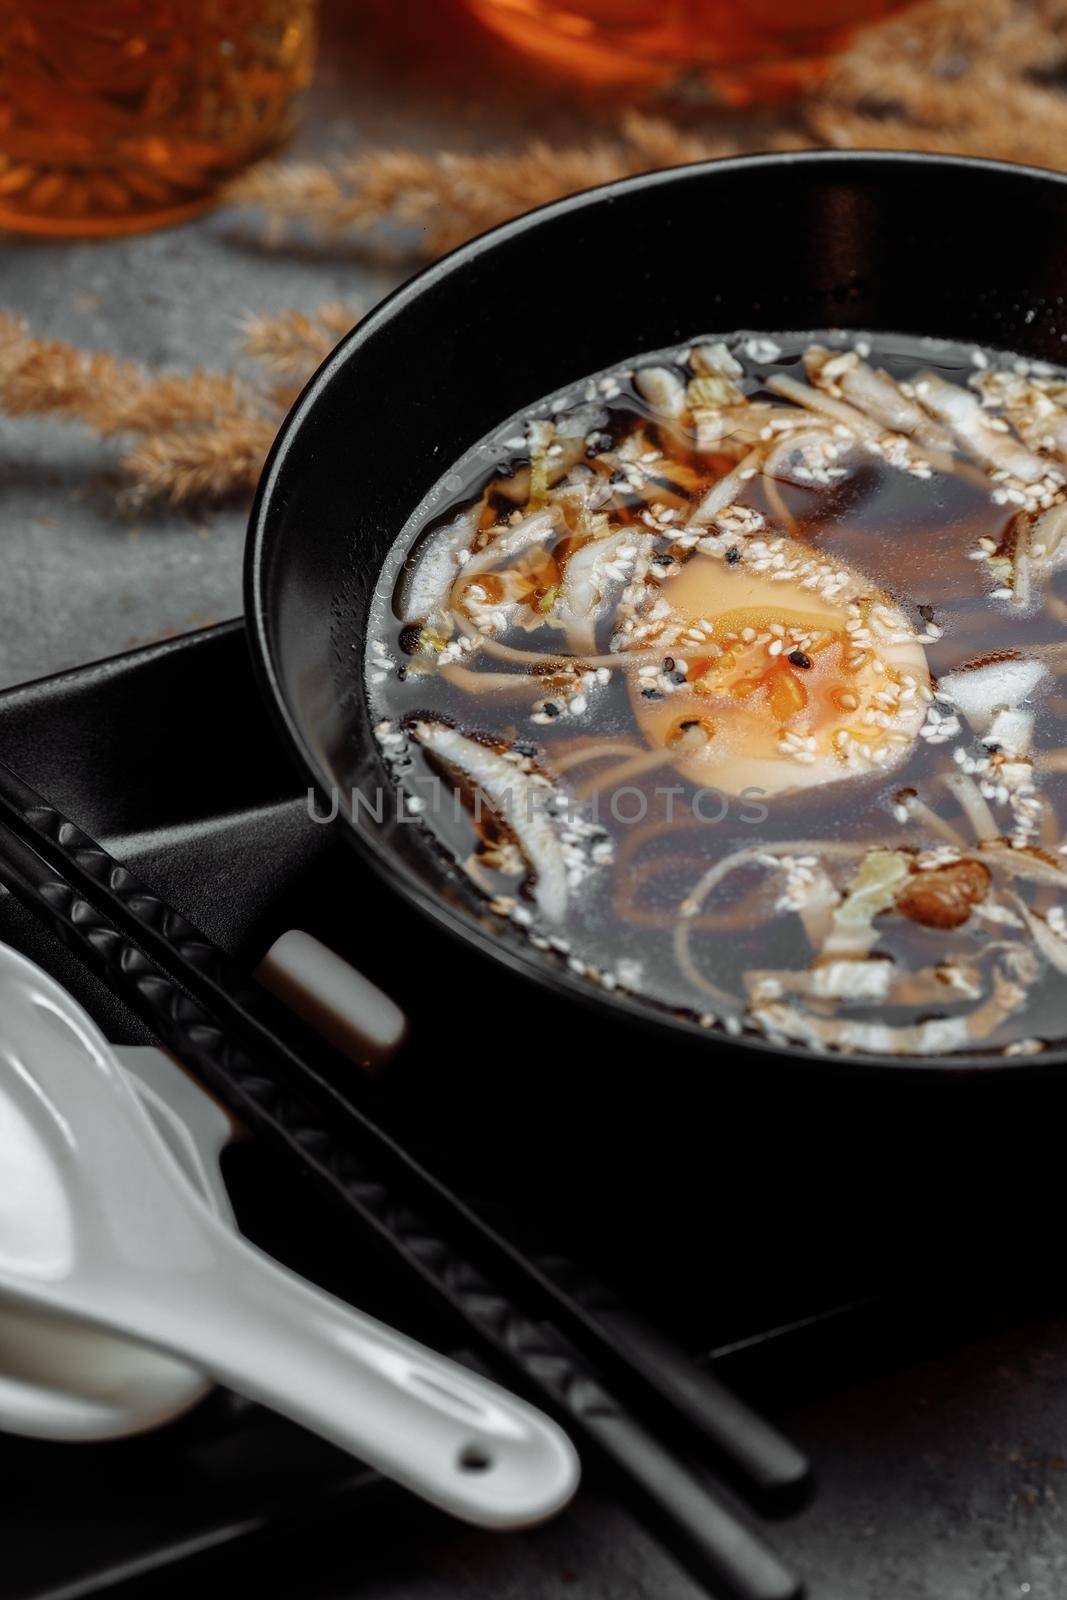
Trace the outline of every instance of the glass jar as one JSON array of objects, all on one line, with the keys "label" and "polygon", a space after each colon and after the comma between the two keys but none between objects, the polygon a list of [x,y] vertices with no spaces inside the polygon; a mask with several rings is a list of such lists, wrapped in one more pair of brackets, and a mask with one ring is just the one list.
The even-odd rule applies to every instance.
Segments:
[{"label": "glass jar", "polygon": [[118,234],[176,221],[201,209],[224,179],[275,144],[289,127],[294,95],[309,83],[313,61],[315,0],[0,0],[0,226],[41,234]]},{"label": "glass jar", "polygon": [[874,21],[912,4],[915,0],[467,0],[468,7],[489,27],[528,54],[594,84],[652,88],[679,79],[701,78],[722,102],[733,105],[789,98],[818,80],[829,60],[863,23]]}]

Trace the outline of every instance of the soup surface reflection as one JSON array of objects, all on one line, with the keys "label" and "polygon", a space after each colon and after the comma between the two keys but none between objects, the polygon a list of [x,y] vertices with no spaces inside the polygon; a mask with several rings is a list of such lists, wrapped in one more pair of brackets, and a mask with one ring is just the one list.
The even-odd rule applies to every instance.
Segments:
[{"label": "soup surface reflection", "polygon": [[996,1049],[1031,1054],[1060,1037],[1067,983],[1067,425],[1067,375],[1047,366],[939,341],[833,332],[707,337],[593,377],[501,424],[442,479],[397,540],[377,586],[365,670],[382,756],[429,848],[446,852],[496,912],[587,980],[720,1027],[820,1049],[910,1055]]}]

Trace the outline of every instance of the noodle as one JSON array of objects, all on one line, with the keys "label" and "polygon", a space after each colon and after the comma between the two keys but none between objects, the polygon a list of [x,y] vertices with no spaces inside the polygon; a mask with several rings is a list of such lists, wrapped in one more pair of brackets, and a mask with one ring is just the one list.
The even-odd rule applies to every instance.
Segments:
[{"label": "noodle", "polygon": [[[453,465],[397,539],[375,588],[365,670],[376,735],[434,882],[444,852],[531,960],[560,964],[567,982],[596,983],[702,1025],[820,1049],[930,1054],[982,1048],[1028,1051],[1061,1034],[1067,960],[1067,845],[1059,826],[1067,775],[1067,601],[1054,591],[1067,549],[1067,376],[1030,370],[1014,357],[894,335],[711,335],[589,378],[507,420]],[[430,772],[453,804],[428,803],[417,787]]]}]

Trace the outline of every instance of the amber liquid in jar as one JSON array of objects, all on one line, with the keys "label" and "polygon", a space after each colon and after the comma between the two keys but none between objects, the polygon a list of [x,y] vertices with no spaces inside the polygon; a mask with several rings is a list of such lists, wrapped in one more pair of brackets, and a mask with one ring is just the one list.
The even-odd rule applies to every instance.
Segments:
[{"label": "amber liquid in jar", "polygon": [[314,56],[314,0],[0,0],[0,226],[42,234],[116,234],[176,221],[202,208],[223,179],[268,149],[287,129],[293,95],[307,85]]},{"label": "amber liquid in jar", "polygon": [[530,55],[595,85],[652,86],[699,75],[725,103],[742,105],[758,99],[773,100],[793,96],[817,80],[833,53],[847,43],[857,27],[907,7],[914,0],[568,0],[468,0],[469,8],[494,31]]}]

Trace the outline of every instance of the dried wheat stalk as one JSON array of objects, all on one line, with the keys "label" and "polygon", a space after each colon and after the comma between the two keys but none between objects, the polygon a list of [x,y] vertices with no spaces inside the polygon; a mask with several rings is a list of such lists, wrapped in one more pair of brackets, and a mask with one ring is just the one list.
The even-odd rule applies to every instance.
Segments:
[{"label": "dried wheat stalk", "polygon": [[272,313],[249,314],[243,321],[244,351],[275,377],[300,381],[310,374],[359,318],[353,307],[340,302],[322,303],[311,316],[294,309],[285,309]]},{"label": "dried wheat stalk", "polygon": [[[158,374],[108,353],[83,350],[62,341],[36,339],[19,318],[0,313],[0,410],[11,416],[47,417],[81,425],[102,438],[120,437],[128,443],[119,463],[130,496],[137,501],[166,497],[173,503],[245,493],[253,486],[292,392],[246,381],[230,373],[198,370],[188,375]],[[246,352],[271,375],[303,381],[358,316],[351,308],[331,302],[310,315],[288,310],[245,320]]]},{"label": "dried wheat stalk", "polygon": [[197,371],[185,376],[155,376],[109,353],[84,351],[61,341],[37,339],[30,335],[21,319],[0,313],[0,407],[10,415],[50,415],[65,421],[79,421],[103,437],[121,433],[144,433],[210,419],[219,414],[244,414],[254,409],[254,393],[231,374]]},{"label": "dried wheat stalk", "polygon": [[121,467],[129,485],[129,499],[135,504],[164,499],[173,504],[211,500],[215,501],[252,493],[278,428],[280,416],[245,417],[231,416],[217,419],[212,424],[161,432],[141,439],[122,459]]},{"label": "dried wheat stalk", "polygon": [[473,155],[386,150],[324,164],[268,163],[252,169],[230,185],[227,196],[233,203],[263,209],[275,235],[284,224],[303,221],[325,235],[392,224],[418,233],[418,252],[428,256],[440,255],[468,238],[525,211],[569,193],[653,169],[708,159],[735,151],[736,141],[687,133],[662,120],[632,113],[625,119],[619,140],[597,139],[577,146],[554,147],[537,140],[519,152]]},{"label": "dried wheat stalk", "polygon": [[867,30],[841,58],[824,89],[805,108],[805,125],[818,142],[845,147],[907,148],[986,156],[1045,166],[1067,167],[1067,97],[1042,81],[1067,66],[1067,0],[930,0],[877,28]]}]

